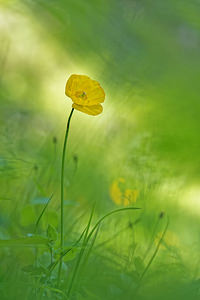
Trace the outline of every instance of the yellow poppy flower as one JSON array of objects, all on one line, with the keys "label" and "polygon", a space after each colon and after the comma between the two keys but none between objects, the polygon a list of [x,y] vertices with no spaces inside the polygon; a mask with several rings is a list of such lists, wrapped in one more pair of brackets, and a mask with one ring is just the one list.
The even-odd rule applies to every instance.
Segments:
[{"label": "yellow poppy flower", "polygon": [[119,188],[120,183],[124,183],[125,182],[124,178],[118,178],[116,181],[115,179],[111,185],[110,190],[110,194],[111,198],[115,204],[120,205],[122,204],[123,200],[123,193],[121,191],[120,186]]},{"label": "yellow poppy flower", "polygon": [[125,188],[126,184],[125,179],[123,178],[119,178],[115,180],[114,180],[110,187],[110,195],[112,200],[116,205],[120,205],[127,206],[136,202],[137,198],[138,198],[139,192],[138,190],[134,189]]},{"label": "yellow poppy flower", "polygon": [[85,113],[89,115],[95,115],[93,116],[100,114],[103,110],[103,106],[99,103],[103,103],[105,99],[105,93],[103,89],[98,82],[89,78],[88,76],[84,75],[78,75],[72,74],[67,81],[65,90],[65,94],[72,99],[73,103],[72,107],[75,109]]}]

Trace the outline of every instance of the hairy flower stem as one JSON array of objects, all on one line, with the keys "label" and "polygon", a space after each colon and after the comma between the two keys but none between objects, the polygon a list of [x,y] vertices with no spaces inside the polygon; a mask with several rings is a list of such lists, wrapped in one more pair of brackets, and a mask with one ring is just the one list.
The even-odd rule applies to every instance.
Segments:
[{"label": "hairy flower stem", "polygon": [[[71,112],[68,119],[65,136],[63,148],[62,158],[61,173],[61,210],[60,229],[61,237],[60,242],[61,256],[62,254],[64,243],[64,175],[65,163],[66,149],[68,137],[70,125],[71,118],[74,110],[74,108],[72,108]],[[59,286],[61,273],[62,267],[62,258],[61,258],[59,266],[58,275],[58,284]]]}]

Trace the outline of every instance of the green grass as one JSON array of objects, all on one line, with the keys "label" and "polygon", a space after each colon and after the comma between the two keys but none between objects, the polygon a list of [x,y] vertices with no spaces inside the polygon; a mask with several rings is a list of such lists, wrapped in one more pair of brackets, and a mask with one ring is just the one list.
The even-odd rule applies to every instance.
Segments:
[{"label": "green grass", "polygon": [[[199,219],[199,130],[200,26],[198,1],[146,0],[93,0],[29,1],[23,0],[9,1],[5,0],[0,3],[0,247],[0,300],[53,300],[57,299],[80,300],[124,299],[149,300],[187,300],[200,298]],[[84,74],[99,81],[106,94],[103,113],[95,118],[74,110],[70,129],[63,181],[63,237],[62,242],[60,192],[63,142],[69,114],[71,110],[71,100],[64,95],[65,81],[73,73]],[[119,182],[120,192],[124,195],[128,188],[139,192],[136,202],[126,206],[115,204],[111,191],[114,182]],[[59,264],[62,259],[62,266],[58,280]]]}]

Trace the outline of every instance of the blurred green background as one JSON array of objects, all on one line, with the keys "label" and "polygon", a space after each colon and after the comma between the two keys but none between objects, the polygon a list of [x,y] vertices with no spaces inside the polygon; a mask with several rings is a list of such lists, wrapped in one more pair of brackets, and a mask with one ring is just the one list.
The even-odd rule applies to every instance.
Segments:
[{"label": "blurred green background", "polygon": [[[71,109],[71,101],[64,93],[66,81],[71,74],[84,74],[100,82],[106,93],[103,115],[92,117],[75,110],[70,130],[65,177],[65,216],[66,246],[76,240],[87,223],[92,206],[96,202],[94,221],[111,210],[124,206],[124,202],[117,203],[117,193],[123,194],[128,189],[137,192],[137,196],[128,204],[142,208],[136,212],[124,212],[109,218],[102,224],[86,267],[78,280],[71,299],[185,299],[200,299],[200,261],[199,257],[200,245],[200,159],[199,118],[200,110],[199,91],[200,69],[200,2],[196,0],[59,0],[13,1],[1,0],[0,5],[0,200],[0,239],[19,238],[33,233],[38,216],[53,192],[53,197],[41,221],[39,230],[41,235],[45,234],[48,224],[53,225],[59,232],[60,192],[60,172],[62,148],[67,119]],[[34,263],[34,249],[25,247],[1,247],[0,291],[3,299],[64,299],[64,295],[49,288],[55,286],[52,279],[49,286],[39,298],[34,294],[33,278],[22,269]],[[165,225],[169,217],[169,227],[161,246],[139,289],[135,289],[139,278],[152,255]],[[77,257],[72,257],[65,265],[62,289],[65,293],[65,283]],[[48,254],[41,250],[39,263],[43,266],[48,264]],[[161,211],[165,216],[159,218]]]}]

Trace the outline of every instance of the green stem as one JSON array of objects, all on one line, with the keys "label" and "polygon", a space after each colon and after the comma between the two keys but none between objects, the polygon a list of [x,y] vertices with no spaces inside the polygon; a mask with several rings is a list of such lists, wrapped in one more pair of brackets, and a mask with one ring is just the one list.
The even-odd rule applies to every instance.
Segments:
[{"label": "green stem", "polygon": [[112,211],[103,216],[95,225],[90,232],[87,237],[87,241],[89,241],[90,238],[96,229],[103,220],[109,216],[116,213],[123,211],[133,210],[137,210],[141,208],[135,207],[126,207],[124,208],[120,208]]},{"label": "green stem", "polygon": [[142,274],[140,278],[139,284],[140,286],[142,279],[143,281],[143,278],[147,272],[153,261],[156,255],[159,250],[161,244],[167,231],[169,224],[169,218],[167,218],[167,223],[160,239],[154,252],[147,265]]},{"label": "green stem", "polygon": [[[83,242],[81,251],[78,257],[75,267],[70,284],[69,289],[68,287],[67,297],[69,298],[71,294],[72,289],[76,278],[80,263],[84,253],[87,245],[94,232],[99,228],[99,226],[103,220],[113,214],[124,211],[131,210],[136,210],[141,208],[131,207],[125,207],[127,208],[123,208],[117,209],[108,213],[101,218],[99,220],[93,227],[89,233],[89,230],[93,214],[93,212],[92,210],[88,224],[86,228],[85,235]],[[94,208],[93,209],[94,211]]]},{"label": "green stem", "polygon": [[[65,164],[66,148],[67,144],[68,136],[70,125],[71,118],[74,110],[74,108],[72,108],[71,112],[68,119],[65,136],[63,148],[62,158],[61,173],[61,224],[60,230],[61,234],[61,238],[60,243],[61,252],[62,254],[64,243],[64,170]],[[58,284],[59,286],[61,272],[62,266],[62,258],[61,258],[59,266],[58,277]]]}]

